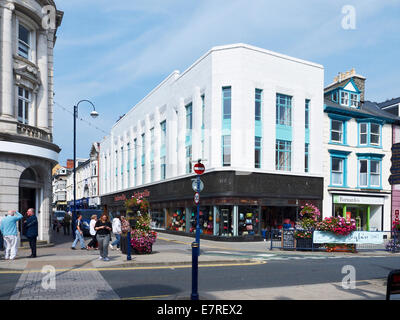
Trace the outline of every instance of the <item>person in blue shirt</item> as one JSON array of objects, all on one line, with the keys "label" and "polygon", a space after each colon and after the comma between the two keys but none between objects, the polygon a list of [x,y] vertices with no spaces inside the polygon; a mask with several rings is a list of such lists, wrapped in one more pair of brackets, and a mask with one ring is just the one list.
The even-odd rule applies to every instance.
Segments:
[{"label": "person in blue shirt", "polygon": [[36,258],[36,245],[38,233],[38,221],[33,208],[29,208],[31,209],[28,209],[27,214],[28,218],[26,219],[24,223],[25,231],[25,236],[28,238],[31,250],[31,256],[28,257],[31,258]]},{"label": "person in blue shirt", "polygon": [[3,218],[1,222],[0,229],[4,239],[5,245],[5,260],[11,259],[9,260],[14,260],[17,254],[17,238],[18,234],[17,227],[17,222],[23,218],[23,215],[18,212],[14,211],[9,211],[7,217]]}]

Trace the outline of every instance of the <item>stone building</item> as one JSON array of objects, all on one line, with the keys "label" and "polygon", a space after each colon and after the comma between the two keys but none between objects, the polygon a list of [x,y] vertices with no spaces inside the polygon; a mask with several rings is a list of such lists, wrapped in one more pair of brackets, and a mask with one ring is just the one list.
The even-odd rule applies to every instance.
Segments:
[{"label": "stone building", "polygon": [[51,242],[49,225],[52,200],[52,189],[51,172],[58,159],[59,147],[53,143],[53,50],[56,40],[56,32],[62,21],[63,12],[57,10],[53,0],[0,0],[0,214],[4,215],[8,210],[18,210],[24,214],[29,207],[35,208],[39,222],[39,240]]}]

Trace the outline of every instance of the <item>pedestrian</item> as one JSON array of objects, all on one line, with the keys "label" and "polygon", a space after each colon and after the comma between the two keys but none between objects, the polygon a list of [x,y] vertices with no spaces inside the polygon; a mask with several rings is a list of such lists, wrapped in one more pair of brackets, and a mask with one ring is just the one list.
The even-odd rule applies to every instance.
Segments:
[{"label": "pedestrian", "polygon": [[79,241],[81,246],[81,250],[86,250],[85,241],[83,235],[83,227],[82,216],[79,214],[78,214],[76,222],[75,239],[72,245],[71,249],[75,250],[75,247],[78,241]]},{"label": "pedestrian", "polygon": [[63,225],[64,235],[70,235],[71,215],[70,217],[69,213],[65,213],[63,221]]},{"label": "pedestrian", "polygon": [[27,216],[29,217],[25,220],[24,224],[25,230],[25,236],[28,238],[30,246],[31,252],[31,256],[28,257],[31,258],[36,258],[36,245],[38,233],[38,221],[33,208],[29,208],[27,211]]},{"label": "pedestrian", "polygon": [[5,218],[2,219],[0,228],[3,235],[4,240],[5,244],[5,260],[11,259],[9,260],[14,260],[17,254],[17,237],[18,233],[17,228],[17,222],[23,218],[23,215],[18,212],[14,210],[10,210]]},{"label": "pedestrian", "polygon": [[4,242],[3,235],[1,231],[1,221],[3,218],[4,217],[0,216],[0,251],[3,251],[4,249]]},{"label": "pedestrian", "polygon": [[126,234],[127,233],[131,230],[130,223],[126,220],[125,216],[121,216],[121,229],[122,233]]},{"label": "pedestrian", "polygon": [[87,249],[96,249],[97,251],[98,243],[96,238],[96,234],[95,225],[97,221],[97,215],[93,215],[91,216],[90,227],[90,234],[92,238],[92,239],[89,243],[87,247],[89,248]]},{"label": "pedestrian", "polygon": [[100,252],[100,255],[99,260],[109,261],[108,254],[108,248],[110,239],[110,235],[112,230],[112,224],[110,223],[108,215],[105,213],[103,213],[98,221],[96,222],[95,229],[97,232],[97,239]]},{"label": "pedestrian", "polygon": [[115,236],[116,240],[110,244],[110,247],[113,251],[114,247],[115,245],[119,251],[121,236],[121,231],[122,233],[121,227],[121,223],[120,216],[118,215],[113,219],[112,224],[112,230]]}]

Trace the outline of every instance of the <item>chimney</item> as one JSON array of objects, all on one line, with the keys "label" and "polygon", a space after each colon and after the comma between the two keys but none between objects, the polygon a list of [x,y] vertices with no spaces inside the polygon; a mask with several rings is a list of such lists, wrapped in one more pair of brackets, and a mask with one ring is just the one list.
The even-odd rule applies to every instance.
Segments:
[{"label": "chimney", "polygon": [[69,169],[73,169],[74,167],[74,163],[73,159],[67,159],[66,168]]}]

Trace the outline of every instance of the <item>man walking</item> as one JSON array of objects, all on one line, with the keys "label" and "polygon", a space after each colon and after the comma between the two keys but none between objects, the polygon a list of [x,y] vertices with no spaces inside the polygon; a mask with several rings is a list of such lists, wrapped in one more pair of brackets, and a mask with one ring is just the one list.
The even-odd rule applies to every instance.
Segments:
[{"label": "man walking", "polygon": [[17,237],[18,233],[17,228],[17,222],[23,218],[23,215],[18,212],[14,211],[9,211],[7,217],[2,219],[0,228],[3,235],[4,240],[5,244],[5,259],[8,260],[8,259],[13,260],[15,259],[17,252]]},{"label": "man walking", "polygon": [[114,250],[114,246],[117,246],[117,249],[119,249],[121,236],[121,223],[120,216],[118,215],[113,219],[112,224],[112,230],[116,238],[116,240],[112,243],[110,244],[110,248]]},{"label": "man walking", "polygon": [[27,214],[28,218],[25,221],[25,228],[26,232],[25,234],[29,241],[30,246],[31,250],[31,256],[28,257],[31,258],[36,258],[36,245],[38,233],[38,221],[33,208],[29,208],[31,209],[28,209]]},{"label": "man walking", "polygon": [[71,249],[75,250],[75,247],[78,241],[79,241],[81,246],[81,250],[86,250],[85,241],[83,235],[83,228],[82,224],[83,224],[81,215],[78,215],[78,217],[76,221],[76,228],[75,235],[75,239],[72,245]]}]

